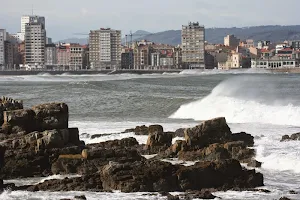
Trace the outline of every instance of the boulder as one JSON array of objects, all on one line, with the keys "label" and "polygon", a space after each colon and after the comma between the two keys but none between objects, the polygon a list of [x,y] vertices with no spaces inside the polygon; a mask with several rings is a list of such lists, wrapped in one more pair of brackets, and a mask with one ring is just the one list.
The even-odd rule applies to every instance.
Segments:
[{"label": "boulder", "polygon": [[219,161],[227,159],[230,159],[231,157],[227,149],[224,148],[223,145],[219,144],[213,144],[208,147],[193,151],[181,151],[178,153],[178,157],[180,160],[189,161]]},{"label": "boulder", "polygon": [[194,199],[214,199],[217,197],[215,196],[208,190],[200,190],[202,191],[197,191],[189,192],[186,194],[185,195],[185,199],[191,200]]},{"label": "boulder", "polygon": [[227,124],[225,118],[216,118],[214,119],[202,122],[201,124],[193,128],[189,128],[185,130],[185,139],[189,148],[192,149],[201,149],[201,148],[209,146],[210,144],[219,143],[224,143],[231,140],[231,133],[230,129]]},{"label": "boulder", "polygon": [[295,140],[293,141],[298,140],[300,140],[300,133],[296,133],[294,134],[290,135],[292,136],[286,135],[282,136],[281,142]]},{"label": "boulder", "polygon": [[120,190],[123,192],[158,192],[187,191],[194,190],[201,191],[202,189],[213,188],[223,190],[228,190],[234,188],[239,188],[243,189],[261,186],[263,186],[263,175],[254,171],[256,170],[247,170],[243,169],[237,160],[228,160],[217,162],[209,162],[209,161],[197,163],[193,166],[186,167],[155,160],[147,160],[145,161],[140,161],[132,163],[123,163],[111,162],[103,167],[100,171],[101,180],[103,184],[103,188],[109,190]]},{"label": "boulder", "polygon": [[278,200],[291,200],[291,199],[286,197],[282,197]]},{"label": "boulder", "polygon": [[253,159],[254,160],[252,160],[246,165],[249,167],[260,168],[262,164],[262,163]]},{"label": "boulder", "polygon": [[140,126],[136,126],[135,128],[131,129],[127,129],[122,133],[127,133],[132,132],[136,134],[134,135],[148,135],[148,127],[144,125]]},{"label": "boulder", "polygon": [[231,140],[232,141],[243,141],[245,145],[249,147],[253,147],[254,143],[254,137],[251,135],[244,132],[239,133],[233,134],[232,133]]},{"label": "boulder", "polygon": [[174,133],[174,137],[185,137],[185,129],[184,128],[181,128],[177,129]]},{"label": "boulder", "polygon": [[[19,189],[36,192],[34,191],[87,191],[98,192],[102,192],[102,183],[98,175],[96,174],[92,174],[90,175],[73,178],[67,178],[60,180],[55,180],[57,179],[51,180],[47,180],[44,182],[36,185],[28,186],[23,186]],[[84,199],[82,195],[81,198],[77,197],[77,199]]]},{"label": "boulder", "polygon": [[213,162],[206,161],[197,163],[193,166],[187,167],[182,167],[177,173],[178,178],[180,187],[183,191],[190,190],[199,190],[207,188],[212,188],[226,190],[234,188],[243,188],[243,189],[256,187],[263,186],[263,175],[254,171],[256,170],[246,170],[241,167],[240,163],[236,160],[223,160],[225,161]]},{"label": "boulder", "polygon": [[36,128],[41,131],[45,130],[58,129],[64,129],[68,128],[68,117],[69,119],[68,106],[64,103],[46,103],[48,104],[43,104],[35,106],[31,109],[34,111],[38,127]]},{"label": "boulder", "polygon": [[71,129],[60,129],[48,130],[41,132],[37,132],[37,131],[29,133],[25,135],[15,135],[15,137],[7,139],[2,141],[2,145],[6,146],[7,148],[18,149],[29,149],[37,151],[40,151],[45,149],[58,148],[62,148],[67,146],[78,145],[80,146],[85,144],[83,142],[79,140],[79,134],[78,129],[74,128]]},{"label": "boulder", "polygon": [[172,140],[173,134],[171,133],[165,132],[165,133],[160,129],[152,129],[149,133],[148,139],[145,147],[146,147],[147,150],[149,150],[150,154],[156,153],[162,151],[164,151],[172,145]]},{"label": "boulder", "polygon": [[103,184],[103,188],[106,190],[120,190],[123,192],[164,192],[175,191],[180,188],[178,188],[177,178],[176,174],[177,166],[173,166],[172,164],[160,161],[151,161],[149,160],[137,162],[120,164],[121,163],[111,162],[103,167],[100,172],[100,177]]},{"label": "boulder", "polygon": [[30,109],[22,109],[18,110],[6,111],[3,113],[4,122],[2,126],[2,129],[4,133],[8,134],[12,134],[20,132],[24,132],[28,133],[32,131],[36,130],[36,126],[35,115],[34,111]]},{"label": "boulder", "polygon": [[96,147],[86,146],[90,149],[84,149],[81,154],[60,155],[58,159],[51,165],[51,170],[53,174],[68,174],[72,173],[83,174],[90,174],[95,173],[103,166],[107,164],[111,161],[123,163],[130,162],[141,161],[146,159],[139,154],[136,149],[128,148],[120,146],[119,148],[115,147],[110,148],[100,147],[101,146]]},{"label": "boulder", "polygon": [[6,97],[2,97],[1,99],[0,97],[0,125],[2,125],[4,121],[4,119],[3,112],[5,111],[9,111],[23,109],[23,102],[18,100],[14,100],[10,98]]}]

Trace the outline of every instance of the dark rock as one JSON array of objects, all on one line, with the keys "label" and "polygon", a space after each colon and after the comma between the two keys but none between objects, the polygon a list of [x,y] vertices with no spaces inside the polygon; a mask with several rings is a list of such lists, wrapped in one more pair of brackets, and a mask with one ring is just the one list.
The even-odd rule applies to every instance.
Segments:
[{"label": "dark rock", "polygon": [[290,140],[290,136],[289,135],[286,135],[282,136],[281,142]]},{"label": "dark rock", "polygon": [[262,164],[262,163],[255,160],[251,160],[247,165],[249,167],[260,168]]},{"label": "dark rock", "polygon": [[90,145],[87,145],[85,150],[78,154],[70,154],[60,155],[58,159],[52,164],[51,168],[52,174],[68,174],[72,173],[83,174],[87,174],[96,173],[102,166],[107,165],[109,161],[113,161],[123,163],[128,162],[132,162],[145,160],[145,158],[139,154],[139,153],[136,149],[131,147],[137,144],[136,139],[132,138],[125,138],[127,139],[110,141],[102,143]]},{"label": "dark rock", "polygon": [[163,191],[167,192],[176,191],[201,190],[207,188],[216,188],[226,190],[237,187],[242,188],[251,188],[263,185],[263,175],[254,171],[256,170],[246,170],[242,168],[238,161],[234,160],[228,160],[220,162],[201,162],[197,163],[193,166],[187,167],[174,165],[160,161],[151,160],[137,162],[120,164],[120,163],[111,162],[103,167],[100,172],[101,181],[103,182],[103,189],[120,190],[123,192],[146,192]]},{"label": "dark rock", "polygon": [[31,186],[27,186],[26,190],[31,191],[82,191],[88,191],[101,192],[102,190],[102,183],[97,174],[89,174],[91,175],[81,177],[73,178],[67,178],[60,180],[48,180],[42,183],[35,185]]},{"label": "dark rock", "polygon": [[43,130],[60,129],[67,129],[68,127],[68,120],[69,116],[68,107],[65,103],[46,103],[48,104],[43,104],[35,106],[32,108],[35,113],[35,117],[37,122],[38,130],[43,131]]},{"label": "dark rock", "polygon": [[149,128],[149,134],[146,146],[146,148],[151,154],[156,153],[162,151],[164,151],[172,145],[172,133],[165,132],[167,133],[162,132],[162,130],[157,127],[154,128],[150,130]]},{"label": "dark rock", "polygon": [[289,194],[297,194],[299,193],[293,190],[291,190],[290,189]]},{"label": "dark rock", "polygon": [[225,118],[214,118],[216,119],[208,120],[203,122],[199,125],[193,128],[189,128],[185,130],[185,137],[187,144],[190,148],[197,149],[201,149],[201,148],[209,146],[210,144],[219,143],[221,142],[230,141],[231,135],[231,133],[230,129],[227,124]]},{"label": "dark rock", "polygon": [[291,200],[291,199],[286,197],[282,197],[278,200]]},{"label": "dark rock", "polygon": [[16,110],[23,109],[23,102],[19,100],[14,100],[10,98],[6,97],[2,97],[1,99],[0,97],[0,125],[2,125],[4,121],[3,114],[4,111],[11,111]]},{"label": "dark rock", "polygon": [[281,142],[293,140],[295,141],[296,140],[300,140],[300,133],[294,133],[296,134],[292,134],[291,136],[286,135],[282,136]]},{"label": "dark rock", "polygon": [[174,196],[170,194],[168,195],[167,196],[167,200],[180,200],[179,196]]},{"label": "dark rock", "polygon": [[106,133],[102,134],[95,134],[89,137],[92,139],[103,137],[112,135],[113,134],[115,133]]},{"label": "dark rock", "polygon": [[122,133],[126,133],[133,132],[137,135],[146,135],[150,134],[148,132],[148,127],[144,125],[140,126],[136,126],[136,128],[131,129],[127,129]]},{"label": "dark rock", "polygon": [[226,160],[219,162],[201,162],[197,163],[193,166],[181,168],[177,173],[180,185],[180,187],[183,191],[190,190],[200,190],[206,188],[217,188],[227,190],[235,187],[242,188],[251,188],[263,185],[263,177],[261,173],[257,173],[253,170],[243,170],[240,164],[237,160]]},{"label": "dark rock", "polygon": [[184,128],[180,128],[176,130],[174,134],[174,137],[185,137],[185,132],[184,134],[185,130]]},{"label": "dark rock", "polygon": [[178,157],[180,160],[189,161],[201,160],[204,161],[219,161],[227,159],[231,158],[230,157],[230,155],[227,149],[224,148],[223,145],[219,144],[213,144],[208,147],[195,151],[181,151],[178,153]]},{"label": "dark rock", "polygon": [[244,132],[242,132],[240,133],[232,134],[231,139],[233,141],[243,141],[246,146],[251,147],[254,145],[254,137],[251,135]]},{"label": "dark rock", "polygon": [[74,199],[77,200],[87,200],[87,198],[83,195],[79,195],[81,196],[75,196]]},{"label": "dark rock", "polygon": [[202,191],[198,191],[190,192],[185,195],[185,199],[187,200],[200,199],[214,199],[217,197],[213,195],[210,191],[206,190],[200,190]]},{"label": "dark rock", "polygon": [[4,122],[2,126],[2,131],[7,134],[14,134],[20,132],[24,132],[28,133],[32,131],[36,130],[36,126],[35,115],[34,111],[31,109],[22,109],[18,110],[6,111],[3,113],[3,115]]}]

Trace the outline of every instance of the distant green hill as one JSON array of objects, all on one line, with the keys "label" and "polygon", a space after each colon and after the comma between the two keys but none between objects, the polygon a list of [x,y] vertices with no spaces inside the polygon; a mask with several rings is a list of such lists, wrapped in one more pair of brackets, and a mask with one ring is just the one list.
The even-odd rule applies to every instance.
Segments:
[{"label": "distant green hill", "polygon": [[[280,42],[286,40],[300,40],[300,25],[287,26],[272,25],[268,26],[258,26],[238,28],[235,27],[231,28],[207,28],[205,33],[207,42],[216,44],[223,43],[224,37],[229,34],[233,34],[242,40],[249,39],[254,39],[255,41],[264,40],[268,40],[272,42]],[[150,33],[146,31],[139,30],[133,34],[147,34],[144,36],[133,36],[133,40],[140,40],[145,39],[157,43],[161,43],[175,45],[181,44],[181,30],[169,30],[162,32],[154,33]],[[87,39],[72,38],[72,39],[61,40],[63,41],[70,42],[68,41],[77,42],[83,44],[87,44]],[[125,42],[124,38],[122,41]]]}]

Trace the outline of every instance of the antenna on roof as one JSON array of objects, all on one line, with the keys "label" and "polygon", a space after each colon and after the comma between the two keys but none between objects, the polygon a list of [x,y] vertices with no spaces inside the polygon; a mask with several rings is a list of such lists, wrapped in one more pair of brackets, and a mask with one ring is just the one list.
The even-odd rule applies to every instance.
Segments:
[{"label": "antenna on roof", "polygon": [[32,5],[32,17],[33,15],[33,3]]}]

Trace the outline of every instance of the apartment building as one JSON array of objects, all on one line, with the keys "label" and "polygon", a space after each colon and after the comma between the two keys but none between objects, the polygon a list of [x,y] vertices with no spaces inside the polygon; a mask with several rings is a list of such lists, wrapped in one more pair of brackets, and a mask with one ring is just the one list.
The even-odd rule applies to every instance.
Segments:
[{"label": "apartment building", "polygon": [[5,46],[6,34],[6,30],[4,29],[0,29],[0,67],[5,66]]},{"label": "apartment building", "polygon": [[109,28],[105,29],[106,28],[102,28],[98,30],[91,30],[89,36],[89,56],[91,67],[97,69],[115,69],[120,67],[121,63],[121,55],[122,51],[121,44],[121,31],[119,30],[114,30]]},{"label": "apartment building", "polygon": [[26,27],[27,24],[35,22],[36,23],[42,24],[44,28],[45,26],[45,17],[34,15],[25,15],[21,17],[21,32],[17,33],[17,37],[22,41],[26,40],[25,39],[25,35]]},{"label": "apartment building", "polygon": [[83,69],[83,64],[84,48],[79,44],[70,44],[70,61],[69,65],[71,70],[78,70]]},{"label": "apartment building", "polygon": [[57,52],[57,63],[58,67],[59,67],[63,69],[69,69],[70,58],[71,54],[69,45],[61,44],[59,44],[56,50]]},{"label": "apartment building", "polygon": [[230,47],[237,48],[235,47],[239,46],[240,40],[233,35],[226,35],[228,36],[224,37],[224,45]]},{"label": "apartment building", "polygon": [[57,64],[57,56],[56,45],[54,44],[46,44],[45,47],[45,65],[48,66],[56,66]]},{"label": "apartment building", "polygon": [[44,24],[45,23],[41,23],[37,20],[36,20],[26,24],[25,29],[25,64],[33,67],[40,67],[38,68],[44,67],[45,61],[45,52],[46,32]]},{"label": "apartment building", "polygon": [[182,61],[185,66],[191,69],[194,69],[205,68],[205,30],[204,26],[200,26],[198,22],[196,23],[191,23],[191,22],[187,25],[183,25],[182,28]]}]

